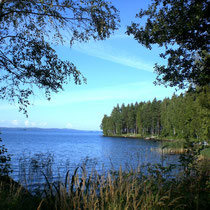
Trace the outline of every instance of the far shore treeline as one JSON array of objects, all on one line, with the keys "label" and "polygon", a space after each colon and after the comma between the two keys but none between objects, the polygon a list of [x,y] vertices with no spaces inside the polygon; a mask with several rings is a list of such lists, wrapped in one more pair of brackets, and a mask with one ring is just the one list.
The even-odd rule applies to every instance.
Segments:
[{"label": "far shore treeline", "polygon": [[112,111],[110,116],[104,115],[102,120],[101,127],[105,136],[110,136],[126,134],[137,134],[142,137],[149,136],[157,136],[165,138],[176,139],[191,138],[201,140],[208,140],[210,137],[210,114],[209,110],[210,92],[209,86],[206,87],[188,90],[187,92],[178,96],[175,94],[170,98],[166,98],[162,101],[155,98],[153,101],[131,103],[126,106],[123,103],[121,106],[117,105]]}]

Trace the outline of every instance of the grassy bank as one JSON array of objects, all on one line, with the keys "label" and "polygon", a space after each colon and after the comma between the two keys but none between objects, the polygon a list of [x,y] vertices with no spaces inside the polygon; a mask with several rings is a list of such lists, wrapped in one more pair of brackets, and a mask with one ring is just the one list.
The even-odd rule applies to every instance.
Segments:
[{"label": "grassy bank", "polygon": [[[135,134],[130,133],[126,134],[120,134],[105,136],[103,137],[111,137],[126,138],[130,138],[143,139],[147,140],[160,141],[162,142],[162,146],[158,149],[157,150],[158,152],[166,154],[182,154],[186,152],[185,143],[186,145],[186,140],[172,137],[152,136],[146,135],[148,136],[143,136],[139,134]],[[209,143],[208,141],[206,147],[206,148],[202,150],[201,155],[200,153],[201,157],[202,157],[210,159],[210,148],[208,147]],[[198,142],[197,138],[190,141],[194,143]]]},{"label": "grassy bank", "polygon": [[165,140],[168,141],[168,139],[162,139],[161,137],[157,136],[148,136],[150,135],[146,136],[142,136],[141,134],[137,134],[127,133],[128,134],[123,134],[107,135],[108,136],[104,135],[102,136],[107,137],[111,137],[126,138],[134,138],[139,139],[152,140],[161,141]]},{"label": "grassy bank", "polygon": [[102,135],[105,137],[112,137],[127,138],[133,138],[142,139],[149,140],[164,141],[182,140],[184,139],[176,139],[173,137],[167,137],[157,136],[145,135],[130,133],[125,133],[127,134],[122,134],[106,135]]},{"label": "grassy bank", "polygon": [[[70,176],[68,171],[62,182],[50,183],[46,176],[45,182],[42,187],[32,194],[31,194],[19,184],[8,178],[0,180],[0,209],[19,209],[23,210],[38,209],[94,209],[140,209],[208,209],[209,205],[210,185],[208,164],[205,163],[196,167],[187,166],[184,171],[175,177],[171,178],[167,175],[171,168],[164,168],[159,165],[146,165],[147,176],[140,167],[136,170],[122,171],[122,170],[100,174],[99,175],[95,169],[88,175],[83,167],[75,169],[74,174]],[[78,173],[79,169],[83,173]]]},{"label": "grassy bank", "polygon": [[207,143],[206,141],[202,142],[197,140],[187,140],[189,141],[183,140],[170,140],[172,141],[163,142],[162,144],[162,148],[159,149],[164,151],[163,152],[163,153],[168,154],[183,154],[187,152],[189,150],[187,149],[196,150],[199,154],[200,158],[204,157],[205,158],[210,159],[210,151],[209,142]]}]

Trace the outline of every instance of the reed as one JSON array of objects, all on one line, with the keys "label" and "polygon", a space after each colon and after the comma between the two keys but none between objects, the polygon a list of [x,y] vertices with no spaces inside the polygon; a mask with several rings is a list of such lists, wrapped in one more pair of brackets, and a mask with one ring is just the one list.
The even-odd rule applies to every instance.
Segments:
[{"label": "reed", "polygon": [[[62,181],[53,181],[48,170],[42,170],[42,175],[45,181],[39,184],[40,188],[32,193],[27,190],[27,184],[24,188],[21,184],[14,181],[10,178],[1,177],[0,182],[0,209],[20,209],[57,210],[90,209],[111,210],[115,209],[118,210],[157,209],[208,209],[210,204],[209,199],[210,194],[209,161],[204,164],[185,164],[190,160],[185,158],[182,163],[185,168],[180,174],[171,178],[168,175],[172,169],[158,164],[154,165],[150,164],[135,169],[131,167],[124,171],[121,167],[118,171],[98,172],[94,167],[91,172],[86,171],[85,165],[76,168],[72,173],[68,170]],[[34,177],[29,174],[28,180]]]},{"label": "reed", "polygon": [[82,175],[78,174],[79,167],[75,169],[74,174],[70,177],[69,173],[66,174],[65,183],[52,183],[50,184],[46,176],[46,181],[47,183],[44,196],[38,205],[38,209],[103,209],[101,210],[110,209],[123,209],[131,209],[135,210],[140,209],[201,209],[205,209],[209,204],[208,197],[209,183],[209,179],[201,174],[188,177],[181,175],[175,179],[165,180],[163,170],[157,166],[150,170],[147,176],[139,170],[122,171],[122,168],[115,172],[110,172],[100,176],[95,170],[88,177],[84,168],[82,168]]}]

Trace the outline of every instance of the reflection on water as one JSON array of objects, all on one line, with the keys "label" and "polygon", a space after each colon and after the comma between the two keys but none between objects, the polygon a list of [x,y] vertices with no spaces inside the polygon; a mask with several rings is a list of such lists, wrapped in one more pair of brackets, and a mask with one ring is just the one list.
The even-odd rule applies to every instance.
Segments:
[{"label": "reflection on water", "polygon": [[[56,177],[64,177],[66,172],[69,170],[73,172],[77,166],[86,165],[86,170],[90,172],[94,165],[98,172],[106,170],[114,169],[118,170],[122,166],[123,170],[130,167],[135,168],[139,165],[150,163],[162,163],[162,159],[161,154],[155,151],[156,148],[161,147],[161,142],[151,141],[140,139],[103,137],[101,132],[78,131],[63,129],[9,129],[1,128],[1,137],[8,150],[9,154],[12,154],[12,167],[14,171],[13,175],[12,175],[15,180],[21,179],[21,173],[24,172],[31,175],[36,173],[36,166],[41,166],[42,171],[46,174],[51,172],[47,172],[46,165],[50,166],[52,172],[51,176]],[[164,165],[168,165],[172,163],[177,163],[178,156],[172,155],[170,156],[165,156]]]}]

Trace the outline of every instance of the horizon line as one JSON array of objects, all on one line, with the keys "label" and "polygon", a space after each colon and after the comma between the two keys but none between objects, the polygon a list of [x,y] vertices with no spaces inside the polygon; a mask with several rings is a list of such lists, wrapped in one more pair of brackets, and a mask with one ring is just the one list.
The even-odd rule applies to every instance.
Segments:
[{"label": "horizon line", "polygon": [[0,127],[0,129],[4,128],[9,129],[55,129],[64,130],[68,130],[83,131],[103,131],[101,129],[99,130],[88,130],[82,129],[68,128],[56,128],[54,127],[50,128],[36,127]]}]

